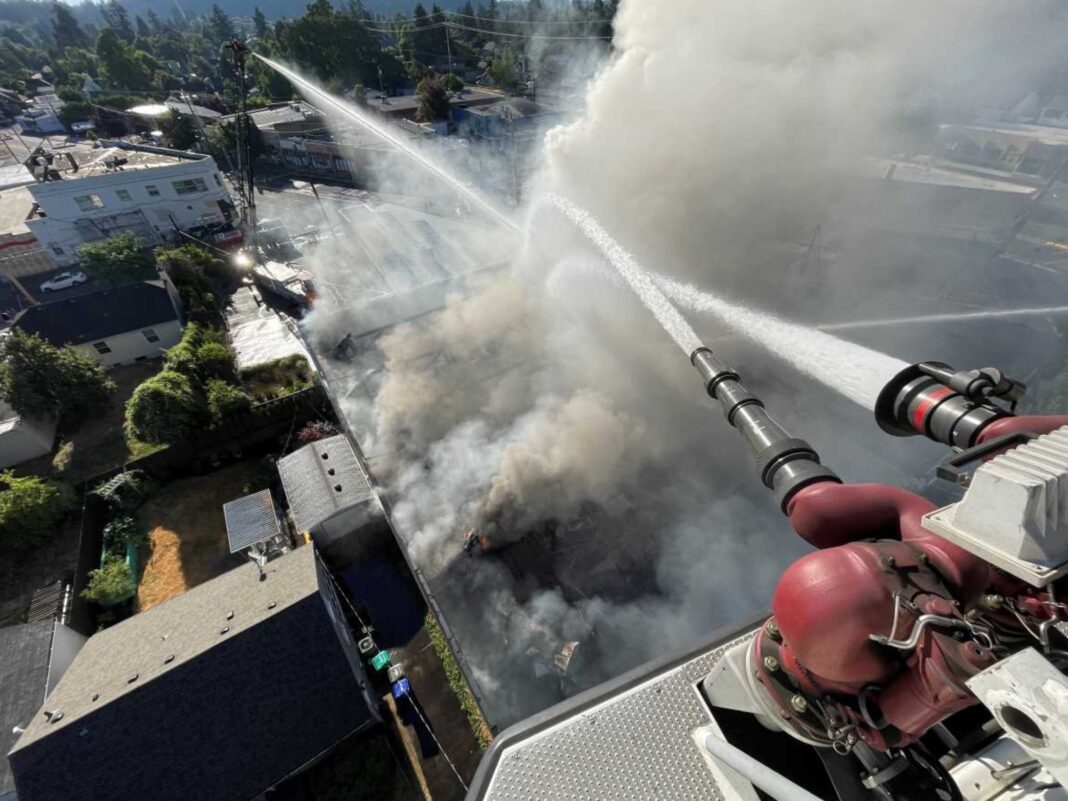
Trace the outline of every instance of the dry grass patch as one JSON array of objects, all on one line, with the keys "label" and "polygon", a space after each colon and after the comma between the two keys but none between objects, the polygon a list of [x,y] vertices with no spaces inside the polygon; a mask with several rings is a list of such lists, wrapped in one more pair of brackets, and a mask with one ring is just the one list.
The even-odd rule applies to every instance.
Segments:
[{"label": "dry grass patch", "polygon": [[138,610],[144,611],[245,562],[245,557],[229,554],[222,505],[244,494],[243,487],[261,471],[260,462],[251,460],[232,465],[207,475],[170,482],[153,495],[137,512],[138,519],[150,532],[152,552],[145,563],[138,591]]}]

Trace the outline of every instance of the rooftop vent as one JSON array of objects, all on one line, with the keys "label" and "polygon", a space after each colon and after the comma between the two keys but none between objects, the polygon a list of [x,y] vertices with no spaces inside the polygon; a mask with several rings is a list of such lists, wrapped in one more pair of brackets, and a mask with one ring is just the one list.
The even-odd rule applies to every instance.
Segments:
[{"label": "rooftop vent", "polygon": [[127,684],[131,684],[138,680],[139,674],[135,672],[127,678]]}]

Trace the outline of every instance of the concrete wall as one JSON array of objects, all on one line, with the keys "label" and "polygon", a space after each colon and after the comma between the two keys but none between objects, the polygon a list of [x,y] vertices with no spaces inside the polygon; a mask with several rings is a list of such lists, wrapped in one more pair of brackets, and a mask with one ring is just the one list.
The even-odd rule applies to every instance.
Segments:
[{"label": "concrete wall", "polygon": [[[28,219],[26,225],[59,265],[75,263],[77,246],[129,230],[148,240],[172,236],[175,223],[182,229],[226,220],[218,201],[231,202],[213,158],[206,158],[138,169],[130,169],[86,177],[73,177],[32,186],[30,191],[45,216]],[[174,182],[202,178],[207,189],[203,192],[178,195]],[[80,209],[74,198],[86,195],[97,195],[103,203],[102,207],[87,212]],[[118,190],[129,192],[130,201],[120,200]],[[154,186],[159,196],[149,195],[148,186]]]},{"label": "concrete wall", "polygon": [[101,354],[94,346],[92,342],[79,345],[74,348],[92,357],[105,367],[109,367],[132,363],[139,360],[153,359],[162,357],[162,351],[175,345],[180,340],[182,327],[178,319],[150,326],[159,338],[159,342],[149,342],[140,330],[126,332],[97,341],[106,343],[111,352]]}]

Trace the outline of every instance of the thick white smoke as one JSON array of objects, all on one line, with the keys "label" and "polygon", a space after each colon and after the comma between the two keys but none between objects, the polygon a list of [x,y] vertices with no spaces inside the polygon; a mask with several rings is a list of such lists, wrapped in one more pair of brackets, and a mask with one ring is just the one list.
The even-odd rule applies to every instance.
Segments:
[{"label": "thick white smoke", "polygon": [[[595,631],[601,652],[596,676],[618,673],[636,661],[764,605],[781,568],[803,550],[752,471],[745,446],[706,399],[685,358],[626,287],[574,268],[595,256],[566,220],[542,213],[508,268],[455,290],[443,310],[394,329],[378,341],[384,363],[372,404],[374,467],[389,492],[398,529],[435,589],[483,690],[493,722],[502,724],[551,700],[525,681],[531,656]],[[537,191],[556,191],[588,209],[648,268],[800,320],[818,322],[907,309],[917,295],[945,292],[933,279],[864,244],[805,273],[790,255],[822,225],[846,242],[898,213],[867,196],[858,215],[854,177],[865,157],[901,152],[933,133],[935,122],[1028,93],[1058,54],[1046,7],[981,0],[857,4],[852,0],[677,0],[623,0],[616,26],[616,49],[591,84],[581,117],[548,133]],[[754,349],[716,338],[725,333],[707,320],[694,322],[700,335],[740,366],[750,386],[788,428],[808,438],[846,479],[906,478],[932,451],[880,440],[869,417]],[[539,564],[518,578],[495,557],[464,557],[463,532],[474,526],[504,545],[546,525],[554,525],[553,588],[537,577]],[[567,522],[585,516],[598,519],[597,534],[587,533]],[[320,324],[324,340],[343,330],[335,316]],[[419,197],[425,181],[391,189]],[[328,277],[339,257],[314,266]],[[472,175],[503,186],[509,177]]]}]

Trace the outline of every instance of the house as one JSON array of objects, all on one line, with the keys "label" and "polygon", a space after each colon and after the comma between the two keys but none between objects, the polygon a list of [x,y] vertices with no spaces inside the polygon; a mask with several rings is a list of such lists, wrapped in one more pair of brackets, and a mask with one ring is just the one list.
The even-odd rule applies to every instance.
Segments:
[{"label": "house", "polygon": [[179,97],[171,96],[164,101],[164,105],[179,117],[186,117],[197,120],[202,124],[212,124],[224,115],[215,110],[195,103],[187,96]]},{"label": "house", "polygon": [[278,461],[277,465],[296,531],[300,534],[306,531],[320,548],[328,548],[352,535],[358,539],[366,535],[373,537],[385,527],[384,513],[375,493],[347,438],[343,435],[335,435],[309,444]]},{"label": "house", "polygon": [[12,120],[23,111],[24,102],[21,96],[16,92],[12,90],[4,88],[0,88],[0,119]]},{"label": "house", "polygon": [[0,468],[10,467],[51,452],[55,437],[56,423],[52,418],[29,418],[19,415],[7,402],[0,399]]},{"label": "house", "polygon": [[168,281],[158,280],[133,283],[31,307],[17,316],[11,325],[25,332],[37,335],[56,346],[69,345],[94,358],[105,367],[109,367],[157,358],[181,339],[182,323]]},{"label": "house", "polygon": [[[420,102],[420,96],[413,94],[409,95],[391,96],[379,94],[369,95],[366,100],[367,107],[384,117],[394,119],[405,119],[413,121],[417,119]],[[474,108],[491,105],[502,100],[502,95],[477,89],[465,88],[458,92],[450,93],[449,101],[453,111],[462,108]]]},{"label": "house", "polygon": [[[70,665],[86,639],[52,617],[24,624],[0,628],[0,755],[6,755],[18,738],[18,731],[27,727],[38,711],[46,696],[56,685]],[[0,801],[16,801],[14,779],[6,758],[0,758]]]},{"label": "house", "polygon": [[331,580],[311,546],[303,546],[260,567],[250,562],[91,636],[39,710],[32,716],[8,757],[19,801],[111,801],[119,799],[250,801],[313,764],[349,736],[373,725],[377,719],[368,684]]},{"label": "house", "polygon": [[[72,155],[66,162],[56,157],[37,171],[38,182],[28,188],[35,204],[24,223],[59,267],[76,263],[78,246],[129,231],[150,245],[175,236],[178,230],[204,229],[220,236],[233,230],[236,211],[213,159],[207,155],[119,142],[105,142],[102,149],[90,151],[89,161],[78,162]],[[48,161],[48,154],[39,154],[34,159]]]},{"label": "house", "polygon": [[510,142],[512,138],[527,140],[540,136],[550,126],[554,124],[560,119],[559,115],[546,112],[542,107],[530,100],[516,97],[499,101],[487,106],[466,107],[454,109],[454,119],[459,135],[474,139],[493,141],[504,139]]}]

